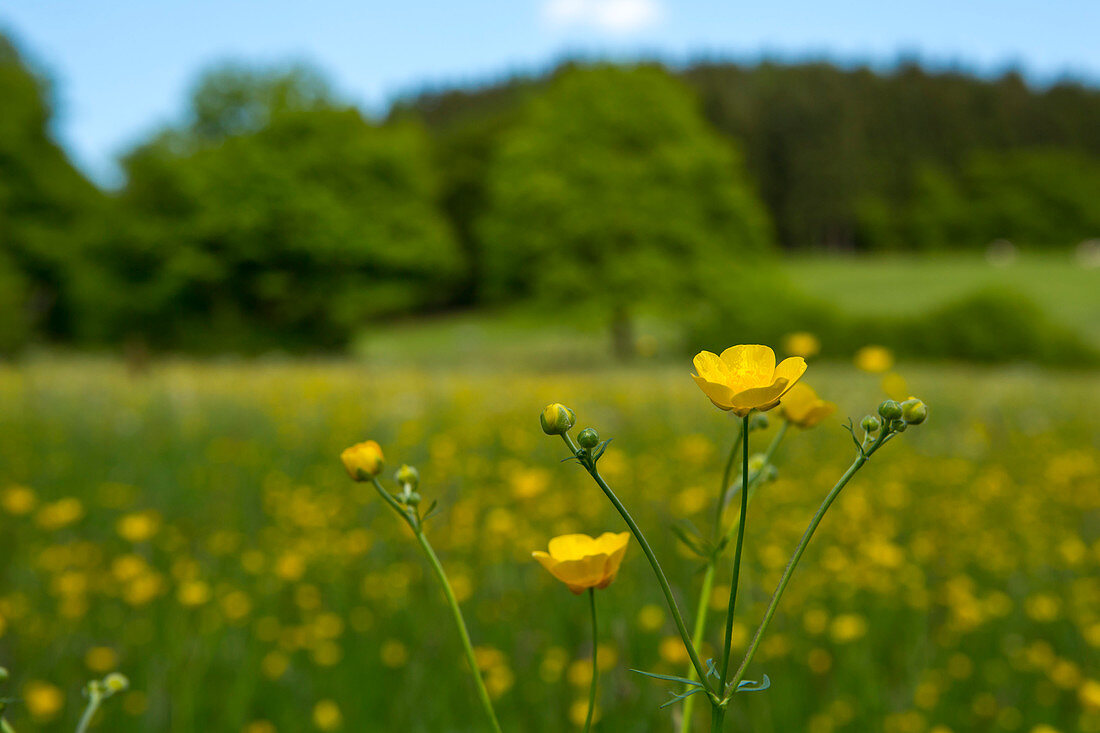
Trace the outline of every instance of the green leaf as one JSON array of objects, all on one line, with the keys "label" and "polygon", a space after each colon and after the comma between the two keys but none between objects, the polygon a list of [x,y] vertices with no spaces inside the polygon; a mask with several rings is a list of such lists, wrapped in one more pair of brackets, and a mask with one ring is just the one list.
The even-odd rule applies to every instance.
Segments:
[{"label": "green leaf", "polygon": [[648,672],[636,669],[630,669],[630,671],[652,678],[671,682],[675,682],[703,689],[703,685],[698,681],[673,675],[666,675]]},{"label": "green leaf", "polygon": [[702,687],[698,688],[694,688],[683,693],[673,695],[672,699],[671,699],[659,706],[659,710],[684,700],[693,695],[704,691]]}]

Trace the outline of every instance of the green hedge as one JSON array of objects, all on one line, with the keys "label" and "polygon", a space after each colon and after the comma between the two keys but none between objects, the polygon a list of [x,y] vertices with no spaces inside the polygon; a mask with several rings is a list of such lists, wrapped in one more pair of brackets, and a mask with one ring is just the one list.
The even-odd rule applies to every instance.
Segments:
[{"label": "green hedge", "polygon": [[921,359],[952,359],[990,363],[1022,361],[1045,365],[1075,367],[1100,365],[1100,353],[1073,330],[1053,321],[1034,302],[1014,290],[1002,288],[984,289],[950,302],[922,315],[897,317],[847,314],[826,302],[781,288],[739,299],[737,304],[711,305],[697,312],[688,326],[688,342],[714,351],[734,343],[781,343],[785,335],[797,331],[809,331],[821,339],[822,355],[847,358],[866,344],[881,344],[903,357]]}]

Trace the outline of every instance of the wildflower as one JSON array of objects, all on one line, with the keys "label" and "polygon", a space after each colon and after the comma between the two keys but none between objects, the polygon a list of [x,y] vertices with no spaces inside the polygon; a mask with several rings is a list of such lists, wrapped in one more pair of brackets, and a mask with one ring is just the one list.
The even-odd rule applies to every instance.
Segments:
[{"label": "wildflower", "polygon": [[576,595],[589,588],[604,588],[614,580],[621,564],[630,536],[629,532],[615,533],[606,532],[596,539],[584,534],[561,535],[549,541],[549,552],[533,551],[532,556]]},{"label": "wildflower", "polygon": [[372,440],[368,440],[349,447],[342,452],[340,457],[350,477],[356,481],[362,481],[380,474],[384,466],[384,458],[382,450],[378,443]]},{"label": "wildflower", "polygon": [[868,373],[885,373],[894,365],[894,355],[888,348],[876,345],[869,345],[859,349],[854,358],[854,362],[857,368]]},{"label": "wildflower", "polygon": [[315,705],[312,716],[315,727],[323,731],[332,731],[341,728],[343,724],[343,716],[337,704],[331,700],[322,700]]},{"label": "wildflower", "polygon": [[132,543],[137,543],[149,540],[156,534],[160,527],[161,522],[160,515],[153,511],[130,513],[120,518],[116,524],[116,530],[120,537]]},{"label": "wildflower", "polygon": [[569,408],[559,403],[552,403],[545,408],[540,416],[540,421],[543,431],[549,435],[560,435],[568,432],[575,424],[575,413]]},{"label": "wildflower", "polygon": [[915,425],[924,422],[928,413],[926,405],[920,400],[912,397],[901,403],[902,413],[902,418],[906,423]]},{"label": "wildflower", "polygon": [[814,356],[819,353],[821,346],[819,339],[813,334],[808,332],[796,332],[787,335],[784,340],[784,349],[789,355],[807,358]]},{"label": "wildflower", "polygon": [[27,514],[34,509],[37,504],[37,499],[33,491],[26,487],[17,485],[8,487],[0,496],[0,504],[8,514],[19,516]]},{"label": "wildflower", "polygon": [[836,411],[837,404],[820,399],[814,390],[807,385],[799,383],[793,386],[781,399],[780,410],[785,418],[792,424],[804,429],[811,428]]},{"label": "wildflower", "polygon": [[41,681],[30,681],[23,689],[23,700],[32,717],[39,721],[49,720],[55,717],[61,710],[64,704],[64,697],[60,689],[50,683]]},{"label": "wildflower", "polygon": [[692,376],[700,388],[716,407],[743,417],[754,409],[769,410],[776,406],[784,394],[799,380],[806,370],[805,360],[800,357],[789,357],[776,365],[774,352],[770,347],[759,345],[739,345],[728,348],[719,356],[707,351],[699,352],[693,361],[697,374]]}]

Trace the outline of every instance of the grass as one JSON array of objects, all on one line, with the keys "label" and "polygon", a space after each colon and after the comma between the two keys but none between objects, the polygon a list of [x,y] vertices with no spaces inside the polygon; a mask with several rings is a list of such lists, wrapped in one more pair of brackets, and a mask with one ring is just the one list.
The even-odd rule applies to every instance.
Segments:
[{"label": "grass", "polygon": [[[563,446],[539,432],[537,416],[544,403],[561,399],[613,442],[600,467],[648,533],[690,618],[698,583],[698,561],[673,541],[668,522],[681,516],[706,526],[732,423],[702,398],[682,364],[535,370],[505,362],[463,371],[438,357],[428,365],[353,363],[156,364],[140,375],[110,361],[50,360],[0,368],[0,663],[14,673],[0,695],[24,698],[8,710],[16,730],[70,731],[79,713],[82,682],[117,667],[132,679],[133,690],[107,702],[100,728],[115,731],[476,731],[484,728],[441,595],[407,534],[366,488],[348,481],[336,457],[346,444],[372,436],[382,442],[392,467],[408,461],[420,467],[424,500],[439,499],[444,510],[428,530],[460,598],[505,730],[545,733],[577,729],[587,693],[589,646],[588,608],[531,560],[530,553],[561,532],[619,530],[621,521],[578,468],[560,462]],[[931,405],[931,419],[886,447],[845,491],[810,546],[750,677],[769,674],[772,689],[737,700],[729,730],[931,732],[1100,731],[1100,422],[1094,378],[1029,369],[902,366],[911,388]],[[602,677],[598,731],[670,730],[665,687],[628,672],[628,667],[683,675],[686,662],[645,561],[633,546],[614,585],[600,592]],[[834,420],[783,443],[778,481],[761,489],[751,506],[736,643],[742,649],[788,556],[818,501],[850,460],[851,439]],[[812,365],[807,379],[857,421],[882,398],[877,379],[842,366]],[[713,656],[718,621],[707,634]],[[752,439],[762,449],[773,429]]]},{"label": "grass", "polygon": [[984,257],[971,255],[943,256],[893,256],[850,258],[831,256],[790,258],[786,264],[794,283],[807,293],[828,299],[852,313],[866,313],[872,310],[895,315],[919,314],[948,301],[962,297],[979,289],[994,286],[1010,288],[1033,300],[1055,320],[1076,330],[1096,345],[1100,345],[1100,270],[1083,267],[1068,252],[1063,255],[1023,256],[1005,266],[993,266]]}]

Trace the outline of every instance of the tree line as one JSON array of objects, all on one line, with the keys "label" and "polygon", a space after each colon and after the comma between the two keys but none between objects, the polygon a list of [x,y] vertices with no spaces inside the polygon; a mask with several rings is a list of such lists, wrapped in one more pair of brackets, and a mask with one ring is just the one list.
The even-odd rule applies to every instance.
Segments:
[{"label": "tree line", "polygon": [[627,342],[632,315],[639,307],[678,312],[701,296],[729,300],[742,282],[759,281],[776,249],[909,250],[982,246],[1001,237],[1034,247],[1065,247],[1100,233],[1100,217],[1088,194],[1100,189],[1100,92],[1071,82],[1036,91],[1011,74],[993,82],[905,67],[889,75],[822,65],[699,65],[676,74],[655,63],[626,66],[564,64],[544,75],[477,89],[427,93],[398,101],[384,120],[372,120],[334,93],[321,74],[307,67],[220,66],[203,74],[189,97],[185,119],[158,132],[123,155],[124,185],[117,191],[98,190],[77,172],[49,136],[50,85],[27,66],[10,40],[0,41],[0,353],[36,340],[96,344],[135,343],[188,350],[339,349],[359,330],[383,318],[450,308],[533,300],[548,305],[583,303]]}]

